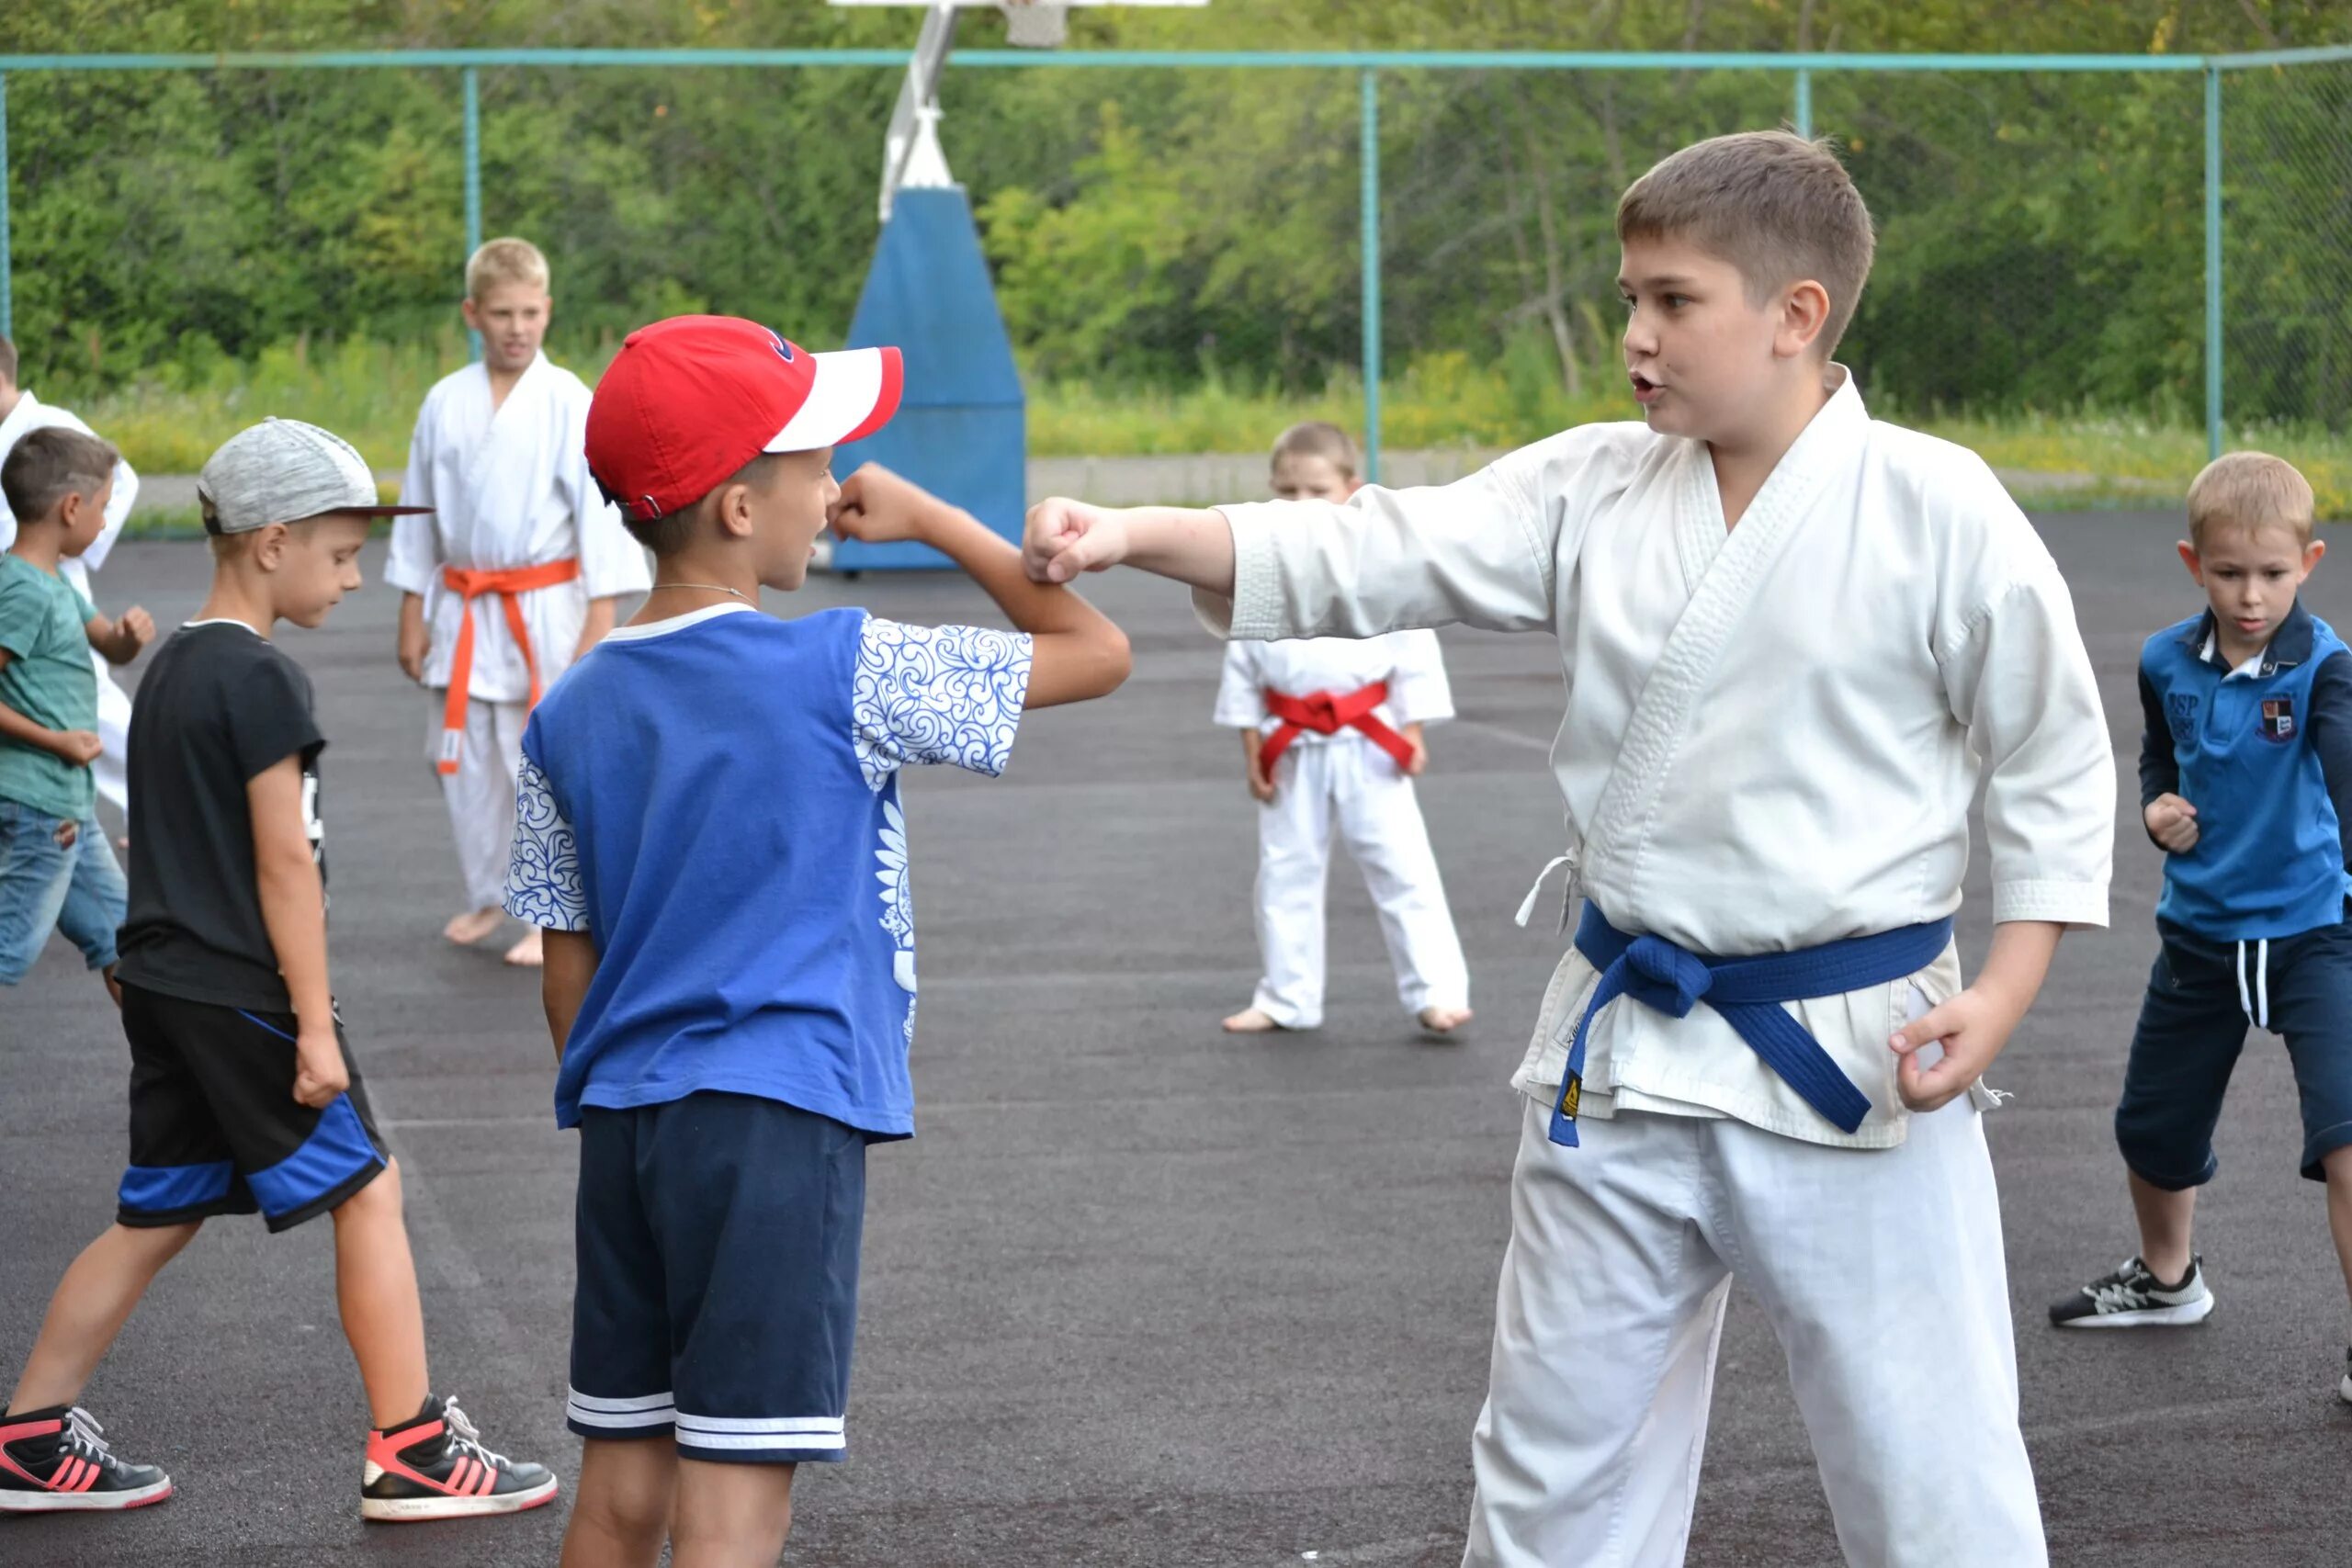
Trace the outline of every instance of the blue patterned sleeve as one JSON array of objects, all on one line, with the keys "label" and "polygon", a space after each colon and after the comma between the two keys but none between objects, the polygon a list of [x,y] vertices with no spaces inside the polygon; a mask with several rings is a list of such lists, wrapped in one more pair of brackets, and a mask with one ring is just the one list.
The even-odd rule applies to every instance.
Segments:
[{"label": "blue patterned sleeve", "polygon": [[911,763],[949,764],[990,776],[1000,775],[1008,764],[1031,673],[1034,638],[1024,634],[971,626],[922,627],[868,617],[862,633],[853,689],[854,740],[865,782],[877,791],[898,768]]},{"label": "blue patterned sleeve", "polygon": [[521,761],[516,791],[516,827],[503,896],[505,912],[519,920],[548,930],[568,932],[585,931],[589,927],[575,834],[554,800],[547,777],[527,752]]}]

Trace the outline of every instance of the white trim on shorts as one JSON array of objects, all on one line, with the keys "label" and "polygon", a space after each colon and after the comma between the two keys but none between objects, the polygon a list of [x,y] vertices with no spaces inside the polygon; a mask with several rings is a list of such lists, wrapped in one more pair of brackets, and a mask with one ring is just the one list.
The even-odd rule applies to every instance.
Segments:
[{"label": "white trim on shorts", "polygon": [[585,1395],[575,1389],[568,1391],[567,1417],[582,1426],[619,1430],[637,1429],[669,1425],[675,1419],[674,1398],[671,1393],[628,1398],[611,1398]]},{"label": "white trim on shorts", "polygon": [[845,1420],[844,1416],[779,1418],[702,1416],[680,1412],[675,1415],[676,1439],[681,1450],[697,1448],[713,1451],[838,1452],[846,1449]]}]

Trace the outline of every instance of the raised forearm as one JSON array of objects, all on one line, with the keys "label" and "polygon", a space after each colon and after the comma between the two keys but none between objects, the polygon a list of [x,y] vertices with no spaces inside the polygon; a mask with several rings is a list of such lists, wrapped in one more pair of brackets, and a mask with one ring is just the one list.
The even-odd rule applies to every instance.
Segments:
[{"label": "raised forearm", "polygon": [[1116,631],[1107,618],[1066,587],[1032,582],[1023,570],[1021,552],[961,509],[940,502],[922,518],[922,539],[947,556],[989,595],[1016,629],[1035,636],[1068,635],[1100,627]]},{"label": "raised forearm", "polygon": [[1148,506],[1125,509],[1120,514],[1125,525],[1127,542],[1125,564],[1218,594],[1230,596],[1235,585],[1235,556],[1230,525],[1222,513],[1213,509]]}]

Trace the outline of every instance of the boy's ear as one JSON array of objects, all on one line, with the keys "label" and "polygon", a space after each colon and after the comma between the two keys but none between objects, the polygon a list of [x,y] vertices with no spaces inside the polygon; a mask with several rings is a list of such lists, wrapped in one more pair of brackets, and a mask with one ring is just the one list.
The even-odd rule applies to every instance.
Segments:
[{"label": "boy's ear", "polygon": [[1351,475],[1345,482],[1341,499],[1346,500],[1363,489],[1366,481],[1360,478]]},{"label": "boy's ear", "polygon": [[2314,538],[2305,548],[2303,559],[2303,570],[2306,575],[2316,568],[2326,552],[2326,542]]},{"label": "boy's ear", "polygon": [[1777,335],[1787,357],[1795,357],[1814,349],[1819,341],[1830,310],[1830,300],[1826,288],[1815,279],[1804,279],[1791,286],[1783,296]]},{"label": "boy's ear", "polygon": [[469,330],[481,331],[479,310],[475,301],[469,296],[460,301],[461,316]]},{"label": "boy's ear", "polygon": [[2191,578],[2202,588],[2203,584],[2201,561],[2196,547],[2191,541],[2183,540],[2177,543],[2177,553]]},{"label": "boy's ear", "polygon": [[732,538],[751,538],[754,530],[749,501],[751,487],[747,483],[732,482],[723,488],[717,502],[717,518],[722,533]]},{"label": "boy's ear", "polygon": [[283,563],[289,532],[288,526],[281,523],[270,523],[259,530],[248,552],[260,570],[274,571]]}]

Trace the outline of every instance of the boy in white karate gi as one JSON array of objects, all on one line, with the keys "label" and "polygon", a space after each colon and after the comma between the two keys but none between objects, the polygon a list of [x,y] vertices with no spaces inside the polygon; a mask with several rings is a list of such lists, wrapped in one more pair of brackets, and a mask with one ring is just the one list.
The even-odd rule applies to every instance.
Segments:
[{"label": "boy in white karate gi", "polygon": [[[2104,924],[2116,794],[2107,729],[2064,581],[1986,465],[1965,449],[1871,420],[1833,349],[1867,276],[1873,233],[1860,197],[1827,149],[1781,131],[1715,138],[1660,162],[1620,202],[1625,363],[1645,422],[1570,429],[1445,489],[1361,491],[1348,502],[1114,511],[1049,500],[1029,517],[1030,570],[1049,581],[1123,561],[1191,583],[1211,625],[1239,637],[1363,636],[1449,622],[1557,636],[1568,700],[1553,761],[1567,805],[1570,881],[1589,900],[1514,1081],[1527,1098],[1486,1406],[1474,1433],[1475,1504],[1465,1562],[1506,1568],[1652,1568],[1682,1561],[1695,1496],[1718,1337],[1732,1271],[1746,1279],[1781,1340],[1847,1559],[1871,1568],[2032,1568],[2048,1561],[2018,1410],[2000,1224],[1978,1084],[2034,998],[2064,928]],[[1995,939],[1981,974],[1964,987],[1951,940],[1980,776],[1991,852]]]},{"label": "boy in white karate gi", "polygon": [[[1321,1022],[1325,974],[1325,895],[1335,829],[1362,871],[1377,909],[1403,1007],[1433,1033],[1447,1034],[1470,1020],[1467,971],[1411,781],[1427,766],[1424,725],[1453,716],[1449,688],[1435,633],[1418,629],[1369,639],[1327,638],[1228,642],[1214,719],[1241,730],[1248,787],[1261,806],[1255,917],[1264,968],[1250,1007],[1222,1021],[1229,1032],[1314,1029]],[[1309,421],[1285,430],[1272,450],[1270,479],[1278,498],[1340,501],[1361,488],[1355,443],[1334,424]]]},{"label": "boy in white karate gi", "polygon": [[[586,468],[583,431],[591,391],[576,376],[548,361],[541,347],[551,312],[548,265],[529,242],[503,237],[485,243],[467,263],[464,321],[481,336],[482,357],[435,385],[417,416],[401,502],[432,510],[395,523],[384,578],[401,591],[397,657],[405,674],[435,691],[428,750],[450,814],[468,903],[444,928],[447,940],[469,946],[500,927],[524,726],[541,694],[615,625],[617,599],[650,586],[645,558]],[[541,961],[541,931],[532,926],[505,955],[507,963],[536,967]]]},{"label": "boy in white karate gi", "polygon": [[[90,655],[97,680],[97,733],[102,750],[91,766],[98,795],[127,815],[128,791],[125,768],[131,708],[130,695],[113,679],[113,666],[94,649]],[[18,355],[12,342],[0,336],[0,462],[23,436],[39,428],[65,428],[91,435],[90,427],[68,410],[42,401],[18,383]],[[139,480],[133,468],[118,455],[102,531],[82,554],[59,562],[60,575],[87,600],[96,601],[89,576],[100,569],[122,530],[138,493]],[[0,553],[12,547],[17,532],[15,519],[0,505]]]}]

